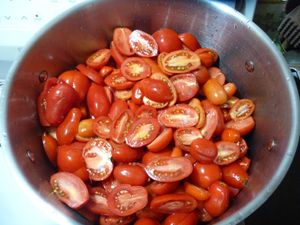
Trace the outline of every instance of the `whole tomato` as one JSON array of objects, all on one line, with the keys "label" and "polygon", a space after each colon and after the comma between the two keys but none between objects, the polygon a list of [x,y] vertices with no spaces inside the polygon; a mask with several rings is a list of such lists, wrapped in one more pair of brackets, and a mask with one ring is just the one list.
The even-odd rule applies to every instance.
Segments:
[{"label": "whole tomato", "polygon": [[182,49],[182,45],[181,41],[178,36],[178,34],[174,30],[167,28],[162,28],[154,33],[152,36],[153,36],[158,45],[159,52],[171,52],[177,50]]},{"label": "whole tomato", "polygon": [[91,116],[95,117],[96,118],[100,116],[104,116],[108,115],[110,107],[110,103],[107,97],[104,87],[100,85],[93,83],[90,87],[87,94],[87,103]]}]

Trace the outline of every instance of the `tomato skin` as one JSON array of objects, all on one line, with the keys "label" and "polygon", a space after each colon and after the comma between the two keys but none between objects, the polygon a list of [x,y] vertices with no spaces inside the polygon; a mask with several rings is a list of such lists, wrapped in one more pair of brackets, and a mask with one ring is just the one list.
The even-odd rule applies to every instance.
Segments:
[{"label": "tomato skin", "polygon": [[193,141],[199,138],[202,138],[202,136],[199,130],[200,129],[198,129],[194,127],[187,127],[185,128],[180,128],[175,131],[174,134],[175,145],[181,149],[190,152],[191,150],[191,145]]},{"label": "tomato skin", "polygon": [[172,82],[175,88],[177,93],[178,99],[180,102],[184,102],[191,99],[192,98],[198,93],[199,87],[198,83],[194,74],[190,73],[186,73],[188,74],[181,74],[172,76],[170,79]]},{"label": "tomato skin", "polygon": [[158,53],[158,46],[154,38],[150,35],[140,30],[134,30],[129,36],[129,42],[130,46],[137,55],[144,57],[153,57],[157,55]]},{"label": "tomato skin", "polygon": [[179,38],[186,47],[192,51],[194,51],[202,47],[200,45],[199,43],[194,35],[190,33],[183,33],[178,35]]},{"label": "tomato skin", "polygon": [[111,56],[110,49],[99,49],[99,50],[95,52],[88,57],[86,61],[86,64],[90,67],[94,69],[99,69],[103,67],[103,66],[107,64]]},{"label": "tomato skin", "polygon": [[167,148],[165,149],[161,150],[163,151],[155,152],[148,151],[143,155],[142,162],[145,165],[151,162],[152,160],[161,158],[162,157],[167,156],[171,156],[171,150]]},{"label": "tomato skin", "polygon": [[148,150],[152,152],[158,152],[166,148],[168,145],[173,139],[173,132],[172,128],[164,128],[158,136],[148,145],[147,146]]},{"label": "tomato skin", "polygon": [[235,162],[233,163],[223,167],[222,170],[223,177],[223,181],[227,184],[235,188],[241,189],[242,188],[245,186],[248,180],[248,176],[247,172],[237,163]]},{"label": "tomato skin", "polygon": [[208,100],[212,103],[216,105],[220,105],[225,103],[227,100],[227,95],[223,87],[214,79],[209,79],[203,86],[203,91]]},{"label": "tomato skin", "polygon": [[203,138],[199,138],[195,140],[194,140],[191,145],[190,153],[193,157],[195,159],[199,162],[202,163],[212,163],[216,156],[217,156],[218,152],[216,145],[211,141],[207,140]]},{"label": "tomato skin", "polygon": [[117,71],[113,72],[106,77],[105,76],[104,83],[107,85],[112,88],[116,90],[126,90],[134,86],[134,82],[130,81],[124,76],[123,75],[118,69]]},{"label": "tomato skin", "polygon": [[251,131],[253,130],[255,126],[255,122],[252,116],[249,117],[245,119],[236,121],[232,120],[226,123],[225,126],[228,128],[232,128],[238,130],[240,132],[241,136],[245,136],[246,135]]},{"label": "tomato skin", "polygon": [[179,181],[173,182],[163,182],[153,181],[150,185],[149,187],[151,192],[157,195],[162,195],[174,192],[178,187],[180,183]]},{"label": "tomato skin", "polygon": [[255,106],[252,100],[248,99],[240,99],[233,105],[229,112],[230,116],[234,121],[243,120],[251,116],[255,109]]},{"label": "tomato skin", "polygon": [[201,129],[201,133],[205,139],[210,140],[213,136],[216,130],[218,125],[218,121],[220,120],[218,110],[217,112],[217,107],[215,106],[207,100],[203,100],[201,103],[201,104],[203,107],[205,114],[205,122],[204,126]]},{"label": "tomato skin", "polygon": [[114,60],[116,63],[118,67],[120,67],[122,63],[126,60],[127,56],[121,54],[117,48],[113,41],[112,41],[110,45],[111,55]]},{"label": "tomato skin", "polygon": [[221,136],[221,140],[226,141],[233,142],[237,142],[239,141],[241,137],[240,133],[236,130],[232,128],[225,128],[222,133]]},{"label": "tomato skin", "polygon": [[134,217],[132,216],[101,216],[99,220],[99,224],[102,225],[127,225],[131,223],[134,219]]},{"label": "tomato skin", "polygon": [[67,115],[61,124],[57,127],[56,132],[57,140],[59,145],[70,144],[74,139],[76,135],[78,130],[78,126],[81,118],[81,112],[79,108],[72,108]]},{"label": "tomato skin", "polygon": [[208,68],[212,66],[218,59],[218,55],[215,50],[207,48],[200,48],[195,51],[195,53],[200,57],[201,63],[202,65]]},{"label": "tomato skin", "polygon": [[244,156],[237,161],[237,162],[240,166],[240,167],[246,171],[249,169],[251,163],[251,159],[245,156]]},{"label": "tomato skin", "polygon": [[209,191],[211,193],[211,197],[207,200],[204,203],[204,207],[211,216],[216,217],[217,217],[223,214],[227,209],[229,205],[230,196],[230,192],[228,186],[223,182],[217,181],[210,186]]},{"label": "tomato skin", "polygon": [[163,225],[197,225],[198,221],[198,215],[197,211],[193,211],[189,213],[175,213],[170,215],[164,220]]},{"label": "tomato skin", "polygon": [[170,214],[173,213],[183,213],[192,212],[197,206],[197,202],[194,198],[189,195],[184,193],[180,194],[176,194],[167,194],[153,197],[152,201],[150,203],[150,208],[155,211],[162,213]]},{"label": "tomato skin", "polygon": [[140,85],[142,93],[150,99],[157,102],[165,102],[170,101],[173,99],[173,95],[171,91],[166,82],[165,82],[161,80],[149,78],[146,78],[141,81]]},{"label": "tomato skin", "polygon": [[208,71],[206,67],[201,65],[200,65],[198,69],[191,72],[195,75],[195,76],[197,80],[198,84],[202,86],[204,83],[210,79],[210,76]]},{"label": "tomato skin", "polygon": [[191,107],[195,109],[199,115],[199,120],[196,126],[195,127],[199,129],[200,128],[201,128],[205,125],[206,119],[205,112],[202,106],[201,102],[198,98],[194,98],[192,99],[191,99],[189,103],[188,103]]},{"label": "tomato skin", "polygon": [[141,80],[151,75],[151,68],[149,64],[145,62],[142,58],[136,57],[129,57],[122,63],[121,67],[121,71],[123,76],[130,81],[136,81]]},{"label": "tomato skin", "polygon": [[96,136],[93,130],[93,125],[94,119],[90,119],[92,118],[88,119],[84,119],[79,122],[78,126],[78,130],[76,135],[76,139],[77,141],[86,142],[90,140],[90,139],[95,137]]},{"label": "tomato skin", "polygon": [[137,220],[134,224],[135,225],[160,225],[160,223],[156,220],[149,218],[141,218]]},{"label": "tomato skin", "polygon": [[148,179],[148,177],[146,173],[142,167],[138,165],[130,164],[120,164],[116,166],[115,167],[113,173],[114,177],[121,183],[125,184],[129,184],[135,186],[144,186],[146,183]]},{"label": "tomato skin", "polygon": [[168,53],[173,51],[182,49],[182,45],[177,33],[177,32],[169,28],[162,28],[152,34],[153,37],[157,43],[159,52],[166,52]]},{"label": "tomato skin", "polygon": [[56,139],[55,139],[50,135],[45,132],[44,132],[42,136],[42,139],[43,147],[48,158],[51,163],[55,166],[57,165],[57,143]]},{"label": "tomato skin", "polygon": [[115,28],[113,34],[113,41],[116,47],[120,53],[124,55],[129,56],[133,55],[134,53],[129,44],[129,37],[132,32],[130,29],[123,27],[118,27],[120,28]]},{"label": "tomato skin", "polygon": [[210,194],[207,190],[203,188],[192,184],[187,182],[185,182],[183,188],[184,186],[184,191],[188,194],[195,198],[195,199],[199,201],[203,201],[207,200],[210,196]]},{"label": "tomato skin", "polygon": [[132,111],[127,109],[116,118],[113,122],[111,135],[111,139],[116,142],[120,144],[124,142],[125,140],[125,138],[128,133],[129,129],[133,123],[134,115]]},{"label": "tomato skin", "polygon": [[229,98],[230,98],[237,92],[237,88],[235,84],[233,83],[226,83],[223,87],[228,97]]},{"label": "tomato skin", "polygon": [[106,139],[110,138],[110,135],[112,127],[112,120],[107,116],[101,116],[97,118],[93,121],[93,132],[99,137]]},{"label": "tomato skin", "polygon": [[121,114],[128,109],[128,106],[126,102],[122,100],[118,99],[116,99],[111,105],[110,110],[108,114],[108,117],[113,121]]},{"label": "tomato skin", "polygon": [[139,107],[135,113],[135,114],[138,119],[145,118],[155,118],[157,117],[157,113],[156,109],[150,106],[144,105],[143,105]]},{"label": "tomato skin", "polygon": [[110,74],[114,71],[114,68],[110,66],[104,66],[99,70],[99,74],[103,77],[104,77],[104,78]]},{"label": "tomato skin", "polygon": [[142,156],[142,150],[137,148],[132,148],[125,144],[119,144],[111,142],[112,147],[113,145],[112,157],[115,161],[123,163],[126,163],[138,161]]},{"label": "tomato skin", "polygon": [[215,163],[219,165],[227,165],[233,162],[239,158],[240,154],[240,148],[234,143],[226,141],[219,141],[215,143],[217,147],[218,151],[218,155],[217,156],[214,160],[214,164]]},{"label": "tomato skin", "polygon": [[100,85],[103,85],[103,77],[94,69],[90,67],[84,65],[84,64],[80,64],[75,67],[81,72],[81,73],[87,77],[92,81]]},{"label": "tomato skin", "polygon": [[96,118],[100,116],[107,116],[110,108],[110,103],[107,97],[104,87],[93,83],[90,87],[87,94],[87,103],[91,116]]}]

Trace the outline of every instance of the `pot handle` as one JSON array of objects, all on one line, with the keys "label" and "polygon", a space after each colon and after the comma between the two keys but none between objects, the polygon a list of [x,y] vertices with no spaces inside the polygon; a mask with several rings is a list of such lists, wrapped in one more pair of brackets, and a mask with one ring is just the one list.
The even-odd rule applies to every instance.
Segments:
[{"label": "pot handle", "polygon": [[295,81],[297,85],[299,92],[300,90],[300,51],[298,50],[291,50],[284,53],[284,56],[288,64],[292,75],[295,79]]}]

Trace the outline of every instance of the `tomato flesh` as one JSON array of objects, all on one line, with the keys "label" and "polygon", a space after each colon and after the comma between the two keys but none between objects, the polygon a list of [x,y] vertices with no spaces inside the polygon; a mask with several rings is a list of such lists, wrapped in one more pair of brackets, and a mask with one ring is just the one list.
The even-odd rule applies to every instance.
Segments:
[{"label": "tomato flesh", "polygon": [[158,46],[154,38],[150,35],[140,30],[134,30],[129,36],[129,42],[130,46],[137,55],[144,57],[153,57],[157,55],[158,53]]},{"label": "tomato flesh", "polygon": [[125,78],[131,81],[135,81],[140,80],[149,76],[150,76],[151,72],[151,68],[143,59],[136,57],[131,57],[127,59],[122,63],[121,70],[122,73]]}]

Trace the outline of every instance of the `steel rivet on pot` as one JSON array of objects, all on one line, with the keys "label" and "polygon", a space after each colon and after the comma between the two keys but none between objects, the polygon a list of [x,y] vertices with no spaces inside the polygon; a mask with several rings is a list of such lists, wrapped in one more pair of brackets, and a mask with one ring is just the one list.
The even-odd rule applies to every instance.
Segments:
[{"label": "steel rivet on pot", "polygon": [[44,70],[45,71],[41,71],[38,77],[40,82],[41,83],[45,82],[48,78],[48,72]]},{"label": "steel rivet on pot", "polygon": [[250,60],[247,60],[245,63],[245,67],[247,71],[251,73],[254,72],[255,66],[254,62]]}]

